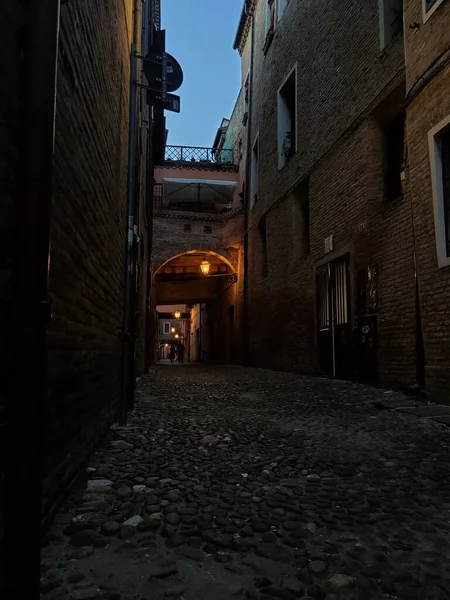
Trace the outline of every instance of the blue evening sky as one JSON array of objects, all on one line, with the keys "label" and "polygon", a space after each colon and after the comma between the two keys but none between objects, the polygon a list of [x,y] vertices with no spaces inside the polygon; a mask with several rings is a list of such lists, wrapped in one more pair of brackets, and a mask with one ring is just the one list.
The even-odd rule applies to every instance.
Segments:
[{"label": "blue evening sky", "polygon": [[183,86],[175,93],[181,97],[181,114],[166,112],[169,145],[201,146],[211,147],[222,117],[230,118],[240,87],[240,58],[238,52],[232,48],[244,0],[162,0],[162,27],[166,29],[166,49],[181,65],[184,75]]}]

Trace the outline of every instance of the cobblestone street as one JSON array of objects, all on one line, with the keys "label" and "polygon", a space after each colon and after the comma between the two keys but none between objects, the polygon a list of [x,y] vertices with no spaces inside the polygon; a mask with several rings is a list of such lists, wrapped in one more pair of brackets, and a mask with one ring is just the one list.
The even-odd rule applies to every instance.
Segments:
[{"label": "cobblestone street", "polygon": [[358,600],[388,598],[445,600],[450,578],[450,430],[440,423],[380,407],[403,407],[417,403],[406,396],[349,383],[301,377],[297,375],[233,367],[214,368],[160,366],[138,383],[136,409],[126,428],[113,428],[110,442],[93,456],[85,473],[55,520],[43,552],[42,599],[147,600],[174,598],[189,600],[274,599]]}]

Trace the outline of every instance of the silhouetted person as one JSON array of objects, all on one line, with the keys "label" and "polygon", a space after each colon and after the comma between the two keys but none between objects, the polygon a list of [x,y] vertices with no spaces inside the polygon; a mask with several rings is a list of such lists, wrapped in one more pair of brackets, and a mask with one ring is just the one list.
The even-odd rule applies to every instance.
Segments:
[{"label": "silhouetted person", "polygon": [[171,363],[173,364],[175,360],[176,351],[175,350],[175,346],[172,345],[170,349],[169,356]]},{"label": "silhouetted person", "polygon": [[178,360],[180,365],[184,363],[184,356],[185,348],[184,344],[180,341],[177,346]]}]

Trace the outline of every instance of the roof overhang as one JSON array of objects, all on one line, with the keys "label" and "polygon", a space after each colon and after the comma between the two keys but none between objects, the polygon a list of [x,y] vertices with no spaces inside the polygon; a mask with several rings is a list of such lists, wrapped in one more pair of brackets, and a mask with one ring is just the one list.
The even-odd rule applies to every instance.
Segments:
[{"label": "roof overhang", "polygon": [[256,0],[244,0],[243,7],[240,18],[234,42],[233,49],[237,49],[241,52],[243,44],[245,44],[249,28],[250,18],[255,10]]},{"label": "roof overhang", "polygon": [[164,203],[198,203],[198,202],[210,204],[228,204],[232,202],[237,183],[230,181],[207,180],[201,179],[193,179],[163,178],[164,192]]}]

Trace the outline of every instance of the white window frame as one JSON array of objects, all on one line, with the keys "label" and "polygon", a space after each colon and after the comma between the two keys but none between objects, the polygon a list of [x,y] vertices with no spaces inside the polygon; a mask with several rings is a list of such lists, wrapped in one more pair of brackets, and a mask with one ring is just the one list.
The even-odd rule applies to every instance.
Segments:
[{"label": "white window frame", "polygon": [[428,132],[429,149],[432,187],[433,207],[435,227],[436,244],[438,264],[439,268],[450,266],[450,257],[447,257],[446,244],[445,215],[444,212],[444,194],[442,172],[442,163],[441,150],[439,140],[439,132],[450,125],[450,114]]},{"label": "white window frame", "polygon": [[[255,137],[254,141],[252,145],[251,156],[250,191],[250,210],[254,207],[257,202],[255,202],[255,194],[257,197],[259,185],[259,162],[260,158],[259,137],[259,131]],[[257,162],[255,162],[255,147],[257,147]]]},{"label": "white window frame", "polygon": [[[170,334],[171,327],[170,322],[167,322],[167,321],[163,323],[163,334],[166,335]],[[168,329],[168,331],[166,331],[166,330],[166,325]]]},{"label": "white window frame", "polygon": [[287,74],[277,91],[277,143],[278,165],[278,170],[281,170],[286,164],[286,157],[282,155],[280,148],[281,148],[285,137],[285,131],[283,126],[282,128],[281,117],[281,104],[282,100],[281,96],[281,92],[290,77],[295,73],[295,81],[294,85],[295,93],[295,112],[294,135],[294,152],[297,152],[297,134],[298,112],[298,102],[297,79],[297,61],[292,69]]},{"label": "white window frame", "polygon": [[436,11],[439,7],[445,0],[437,0],[437,2],[433,5],[429,11],[426,11],[426,0],[422,0],[423,18],[423,23],[425,23]]}]

